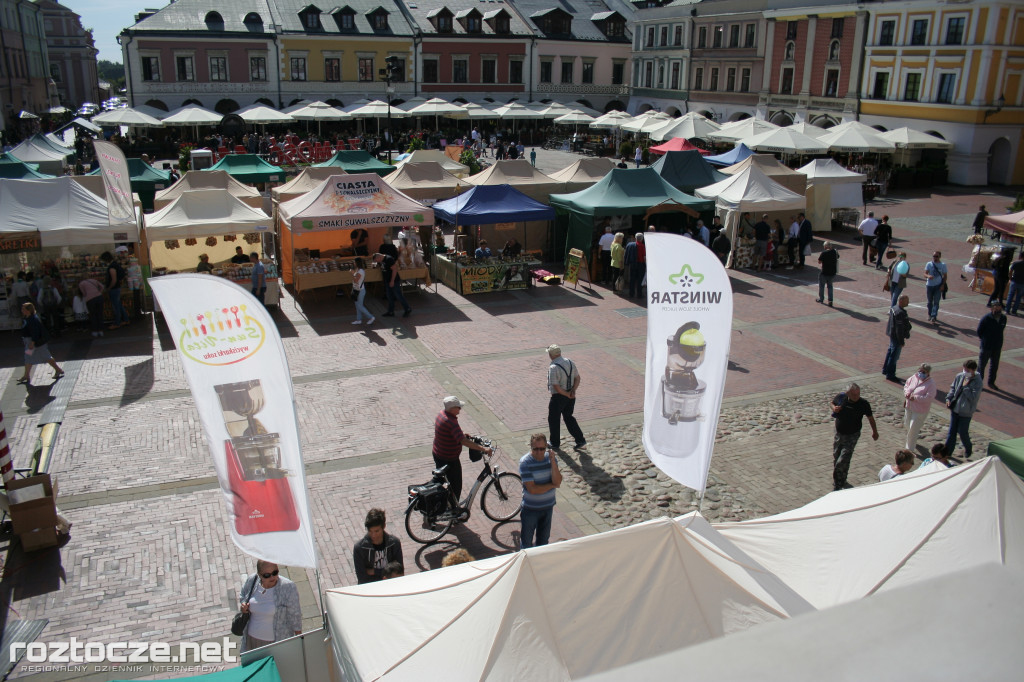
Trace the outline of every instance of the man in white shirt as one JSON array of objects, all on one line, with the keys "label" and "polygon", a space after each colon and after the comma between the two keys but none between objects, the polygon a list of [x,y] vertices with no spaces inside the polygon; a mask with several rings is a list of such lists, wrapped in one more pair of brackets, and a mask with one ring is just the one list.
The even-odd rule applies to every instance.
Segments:
[{"label": "man in white shirt", "polygon": [[904,474],[912,468],[915,460],[914,453],[906,449],[900,449],[895,456],[895,464],[887,464],[879,471],[879,482],[885,482]]},{"label": "man in white shirt", "polygon": [[601,283],[605,285],[612,285],[611,264],[611,247],[614,240],[614,235],[607,218],[603,233],[599,240],[599,244],[601,249],[600,256],[601,268]]},{"label": "man in white shirt", "polygon": [[858,227],[858,232],[860,233],[863,244],[862,260],[864,265],[868,265],[868,254],[871,242],[875,239],[875,235],[878,223],[874,216],[873,212],[869,212],[867,217],[862,221]]},{"label": "man in white shirt", "polygon": [[791,267],[795,267],[797,263],[797,251],[799,247],[799,238],[800,224],[795,215],[791,217],[791,224],[788,230],[787,237],[787,247],[790,264]]},{"label": "man in white shirt", "polygon": [[710,248],[710,231],[708,227],[704,224],[702,220],[698,220],[697,223],[698,236],[705,246]]}]

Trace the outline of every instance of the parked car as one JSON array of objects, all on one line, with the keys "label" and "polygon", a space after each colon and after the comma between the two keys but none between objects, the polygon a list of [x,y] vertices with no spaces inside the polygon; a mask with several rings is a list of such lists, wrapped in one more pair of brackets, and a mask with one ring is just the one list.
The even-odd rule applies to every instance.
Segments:
[{"label": "parked car", "polygon": [[99,112],[99,106],[94,103],[87,103],[82,104],[77,110],[76,114],[81,117],[90,117]]}]

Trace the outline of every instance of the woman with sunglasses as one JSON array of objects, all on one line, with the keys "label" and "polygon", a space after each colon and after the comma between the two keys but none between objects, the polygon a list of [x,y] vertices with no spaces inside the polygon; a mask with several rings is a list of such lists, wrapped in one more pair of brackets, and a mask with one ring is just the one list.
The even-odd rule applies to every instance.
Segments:
[{"label": "woman with sunglasses", "polygon": [[256,574],[248,577],[239,594],[240,608],[243,613],[249,613],[250,617],[242,636],[241,651],[246,651],[265,646],[277,641],[301,634],[301,610],[297,588],[293,582],[280,575],[278,565],[267,561],[258,560],[256,566]]}]

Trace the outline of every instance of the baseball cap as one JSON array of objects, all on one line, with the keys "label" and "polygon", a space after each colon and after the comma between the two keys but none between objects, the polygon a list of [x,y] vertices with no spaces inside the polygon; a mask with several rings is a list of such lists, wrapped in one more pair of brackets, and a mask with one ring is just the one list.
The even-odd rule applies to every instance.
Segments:
[{"label": "baseball cap", "polygon": [[443,403],[445,409],[449,409],[455,407],[463,407],[465,404],[458,397],[454,396],[448,396],[444,398]]}]

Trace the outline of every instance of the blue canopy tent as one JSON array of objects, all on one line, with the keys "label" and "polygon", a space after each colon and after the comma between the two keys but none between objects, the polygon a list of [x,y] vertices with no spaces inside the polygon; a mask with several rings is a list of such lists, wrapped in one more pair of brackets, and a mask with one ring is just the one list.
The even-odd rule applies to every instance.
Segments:
[{"label": "blue canopy tent", "polygon": [[704,157],[704,160],[716,166],[725,167],[733,165],[742,161],[751,156],[754,152],[743,143],[739,143],[732,150],[716,156],[710,156]]},{"label": "blue canopy tent", "polygon": [[[530,246],[537,248],[547,240],[550,222],[556,216],[553,208],[531,198],[507,184],[495,185],[478,185],[456,197],[433,204],[435,219],[459,226],[474,226],[466,233],[468,238],[456,238],[456,248],[472,255],[477,245],[486,240],[496,260],[506,242],[515,238],[524,250]],[[480,293],[490,291],[526,288],[529,284],[526,270],[540,264],[527,257],[506,259],[475,264],[457,263],[452,259],[437,255],[434,260],[442,282],[464,294]]]}]

